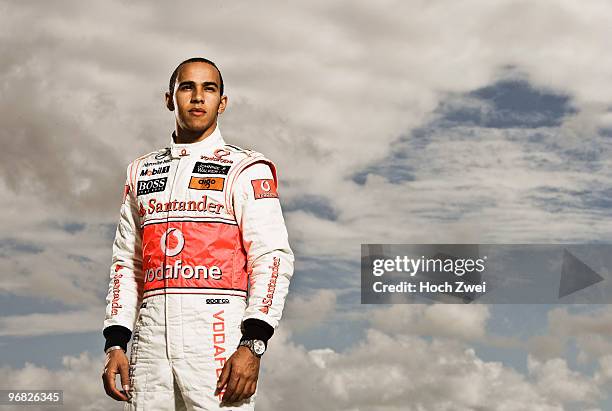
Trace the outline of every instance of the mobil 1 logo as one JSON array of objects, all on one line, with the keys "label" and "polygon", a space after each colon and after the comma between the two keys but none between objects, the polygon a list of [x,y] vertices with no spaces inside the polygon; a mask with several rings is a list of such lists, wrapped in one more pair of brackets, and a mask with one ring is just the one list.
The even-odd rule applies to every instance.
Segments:
[{"label": "mobil 1 logo", "polygon": [[150,180],[138,181],[138,185],[137,194],[139,196],[148,194],[156,192],[160,192],[165,190],[167,181],[167,176],[162,178],[152,179]]},{"label": "mobil 1 logo", "polygon": [[229,166],[224,166],[219,164],[211,163],[200,162],[196,162],[192,173],[203,174],[221,174],[226,175],[231,167]]}]

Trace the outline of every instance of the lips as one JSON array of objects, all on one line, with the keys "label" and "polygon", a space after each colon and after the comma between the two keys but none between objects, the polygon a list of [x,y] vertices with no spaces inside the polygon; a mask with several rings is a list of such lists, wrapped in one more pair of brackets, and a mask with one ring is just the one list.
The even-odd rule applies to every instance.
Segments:
[{"label": "lips", "polygon": [[190,113],[195,116],[202,116],[207,113],[206,112],[204,109],[200,108],[194,108],[189,110]]}]

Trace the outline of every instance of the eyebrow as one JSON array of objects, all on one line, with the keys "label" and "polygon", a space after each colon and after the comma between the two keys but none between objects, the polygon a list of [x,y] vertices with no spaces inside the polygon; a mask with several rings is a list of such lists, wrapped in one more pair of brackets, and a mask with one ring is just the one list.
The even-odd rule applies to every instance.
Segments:
[{"label": "eyebrow", "polygon": [[[201,83],[205,86],[214,86],[218,88],[219,87],[217,83],[212,81],[208,81]],[[181,81],[178,86],[187,85],[193,85],[197,84],[193,81]]]}]

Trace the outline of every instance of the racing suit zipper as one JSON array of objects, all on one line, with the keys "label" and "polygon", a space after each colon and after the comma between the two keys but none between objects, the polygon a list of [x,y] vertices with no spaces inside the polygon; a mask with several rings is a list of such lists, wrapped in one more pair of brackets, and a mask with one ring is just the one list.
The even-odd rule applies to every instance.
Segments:
[{"label": "racing suit zipper", "polygon": [[[164,255],[164,264],[163,271],[165,292],[164,293],[164,301],[165,323],[166,353],[171,363],[173,357],[171,351],[171,345],[169,329],[169,316],[168,309],[169,305],[168,302],[170,294],[168,292],[168,279],[166,275],[167,259],[167,251]],[[179,155],[172,179],[168,200],[168,201],[172,201],[173,198],[176,198],[174,193],[176,180],[181,168],[181,160],[185,157]],[[169,218],[171,209],[169,208],[166,214],[166,233],[170,227],[169,226]],[[168,237],[166,237],[166,251],[168,248]]]}]

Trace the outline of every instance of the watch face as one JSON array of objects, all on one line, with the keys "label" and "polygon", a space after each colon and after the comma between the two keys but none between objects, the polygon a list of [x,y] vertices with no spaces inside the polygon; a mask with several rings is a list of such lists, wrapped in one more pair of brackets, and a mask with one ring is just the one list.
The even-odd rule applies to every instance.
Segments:
[{"label": "watch face", "polygon": [[259,355],[263,354],[265,351],[265,344],[263,341],[259,340],[255,340],[253,346],[255,353]]}]

